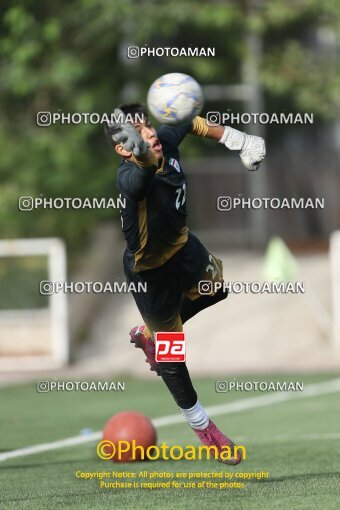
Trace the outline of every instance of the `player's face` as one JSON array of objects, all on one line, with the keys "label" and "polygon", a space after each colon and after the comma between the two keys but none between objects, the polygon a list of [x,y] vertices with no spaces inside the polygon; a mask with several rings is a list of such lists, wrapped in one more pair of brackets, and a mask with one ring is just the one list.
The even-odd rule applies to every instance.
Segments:
[{"label": "player's face", "polygon": [[162,146],[157,136],[156,130],[147,118],[141,123],[135,124],[135,128],[137,129],[144,141],[150,144],[150,150],[157,158],[161,158],[163,155],[162,150]]}]

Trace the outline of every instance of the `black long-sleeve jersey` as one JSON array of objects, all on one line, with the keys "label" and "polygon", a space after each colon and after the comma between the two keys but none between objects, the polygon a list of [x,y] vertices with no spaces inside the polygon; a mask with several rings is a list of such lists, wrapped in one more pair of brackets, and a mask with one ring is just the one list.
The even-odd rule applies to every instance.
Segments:
[{"label": "black long-sleeve jersey", "polygon": [[183,139],[191,130],[191,123],[180,126],[163,126],[158,130],[157,135],[162,145],[164,159],[161,168],[156,171],[141,168],[131,161],[123,160],[119,166],[117,178],[117,187],[126,204],[125,208],[121,210],[122,228],[127,244],[127,250],[134,255],[134,270],[137,272],[158,267],[162,265],[184,246],[188,239],[188,228],[186,224],[186,179],[180,164],[179,146]]}]

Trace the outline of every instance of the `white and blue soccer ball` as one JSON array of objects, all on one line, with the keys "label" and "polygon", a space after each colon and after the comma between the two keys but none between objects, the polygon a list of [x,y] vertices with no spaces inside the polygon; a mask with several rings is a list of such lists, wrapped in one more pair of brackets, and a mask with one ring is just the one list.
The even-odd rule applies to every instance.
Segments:
[{"label": "white and blue soccer ball", "polygon": [[161,124],[170,125],[180,124],[189,121],[201,112],[203,105],[203,95],[201,87],[191,76],[181,73],[170,73],[162,76],[153,82],[148,92],[147,103],[149,111]]}]

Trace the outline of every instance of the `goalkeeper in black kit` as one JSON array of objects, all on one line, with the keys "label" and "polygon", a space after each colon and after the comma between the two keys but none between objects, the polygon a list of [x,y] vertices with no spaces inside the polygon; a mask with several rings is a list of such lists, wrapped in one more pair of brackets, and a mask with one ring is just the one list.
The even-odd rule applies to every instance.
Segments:
[{"label": "goalkeeper in black kit", "polygon": [[[143,350],[152,370],[161,376],[188,423],[203,445],[216,447],[219,453],[226,446],[233,448],[234,444],[209,418],[199,401],[184,362],[156,363],[154,337],[156,332],[183,332],[183,324],[202,310],[226,298],[228,292],[221,287],[217,292],[202,296],[198,293],[198,283],[202,280],[223,282],[222,262],[209,252],[189,230],[186,224],[186,178],[180,163],[179,146],[187,134],[210,138],[225,145],[228,149],[238,151],[243,164],[250,170],[257,170],[265,155],[265,144],[262,138],[246,134],[230,127],[209,124],[202,117],[194,117],[192,121],[178,126],[163,126],[157,131],[150,123],[146,109],[140,104],[122,105],[114,111],[114,117],[123,121],[107,125],[105,129],[107,137],[118,155],[122,157],[117,176],[117,188],[127,204],[122,211],[122,228],[127,245],[123,258],[124,270],[128,283],[146,284],[147,293],[134,292],[133,296],[145,324],[130,330],[131,342]],[[240,453],[222,462],[232,465],[238,464],[242,459]],[[125,116],[144,120],[135,123],[123,122]]]}]

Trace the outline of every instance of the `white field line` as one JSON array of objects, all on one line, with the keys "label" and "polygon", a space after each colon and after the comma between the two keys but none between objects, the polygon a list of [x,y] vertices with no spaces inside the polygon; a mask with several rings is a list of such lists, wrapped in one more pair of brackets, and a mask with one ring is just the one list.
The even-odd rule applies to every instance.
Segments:
[{"label": "white field line", "polygon": [[[340,391],[340,378],[309,385],[304,388],[303,392],[288,392],[272,393],[256,397],[246,398],[223,404],[207,407],[206,410],[209,416],[215,416],[234,413],[271,405],[277,403],[309,397],[334,393]],[[102,436],[102,431],[98,431],[85,436],[76,436],[48,443],[39,444],[3,453],[0,454],[0,462],[17,457],[29,456],[34,454],[77,445],[100,440]],[[155,418],[152,422],[156,428],[185,422],[183,415],[176,414]]]},{"label": "white field line", "polygon": [[301,435],[297,434],[292,435],[282,434],[264,437],[265,436],[259,437],[254,436],[252,437],[238,437],[238,441],[245,441],[250,442],[256,444],[268,444],[284,442],[294,442],[313,441],[336,440],[340,440],[340,432],[330,432],[328,433],[304,434]]},{"label": "white field line", "polygon": [[[304,442],[315,441],[340,440],[340,432],[330,432],[328,433],[324,433],[302,434],[303,435],[295,434],[284,434],[265,436],[233,436],[233,440],[239,444],[248,443],[259,445],[289,442]],[[173,441],[173,437],[166,438],[162,437],[162,441],[170,445],[174,444]],[[192,443],[196,443],[195,439]],[[186,437],[182,440],[185,441]]]}]

